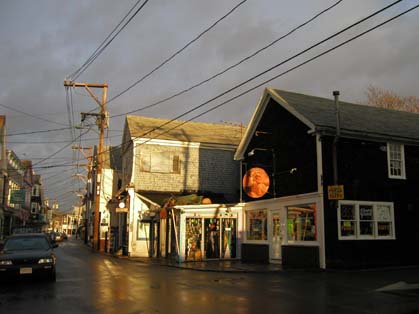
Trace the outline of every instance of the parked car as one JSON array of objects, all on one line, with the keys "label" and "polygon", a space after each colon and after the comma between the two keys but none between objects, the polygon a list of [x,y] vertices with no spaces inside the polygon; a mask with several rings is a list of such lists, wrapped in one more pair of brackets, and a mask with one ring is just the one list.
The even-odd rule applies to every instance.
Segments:
[{"label": "parked car", "polygon": [[60,232],[55,232],[55,241],[57,242],[61,242],[63,240],[62,235],[62,233]]},{"label": "parked car", "polygon": [[45,277],[51,281],[56,281],[56,257],[52,250],[59,245],[50,242],[47,236],[43,233],[33,233],[31,234],[18,234],[9,236],[0,249],[0,280],[9,277],[21,277],[34,276]]}]

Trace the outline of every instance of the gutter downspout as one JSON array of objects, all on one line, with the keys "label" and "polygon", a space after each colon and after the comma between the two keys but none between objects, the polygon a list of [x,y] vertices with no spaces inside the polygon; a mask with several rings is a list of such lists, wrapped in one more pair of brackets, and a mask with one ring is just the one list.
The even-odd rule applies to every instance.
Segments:
[{"label": "gutter downspout", "polygon": [[340,134],[340,117],[339,102],[339,98],[340,92],[338,91],[333,91],[333,94],[335,102],[335,106],[336,126],[336,134],[334,138],[333,145],[333,153],[332,151],[333,157],[333,176],[334,184],[337,185],[338,183],[338,156],[337,145],[339,140]]}]

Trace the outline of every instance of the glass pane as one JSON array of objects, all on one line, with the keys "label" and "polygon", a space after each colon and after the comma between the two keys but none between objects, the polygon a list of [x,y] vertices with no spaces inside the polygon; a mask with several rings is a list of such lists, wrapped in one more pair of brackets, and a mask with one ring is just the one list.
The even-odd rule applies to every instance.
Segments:
[{"label": "glass pane", "polygon": [[362,205],[362,203],[359,207],[359,216],[360,220],[373,220],[373,206],[371,205]]},{"label": "glass pane", "polygon": [[201,260],[202,258],[201,244],[202,236],[202,222],[201,218],[186,218],[186,222],[185,247],[185,260]]},{"label": "glass pane", "polygon": [[340,206],[341,220],[355,220],[355,206],[352,204],[341,204]]},{"label": "glass pane", "polygon": [[236,219],[234,218],[224,218],[226,219],[222,219],[222,258],[235,258],[236,256]]},{"label": "glass pane", "polygon": [[310,204],[308,205],[304,205],[292,206],[287,208],[287,220],[288,226],[287,230],[288,234],[288,240],[301,241],[312,241],[316,240],[316,222],[315,218],[316,210],[316,204]]},{"label": "glass pane", "polygon": [[267,240],[267,209],[261,210],[254,210],[246,212],[247,232],[247,240]]},{"label": "glass pane", "polygon": [[362,221],[364,222],[360,222],[360,235],[373,235],[373,222],[368,222]]},{"label": "glass pane", "polygon": [[219,246],[220,240],[220,219],[216,218],[204,218],[205,236],[205,245],[204,243],[205,257],[208,258],[220,258],[220,250]]},{"label": "glass pane", "polygon": [[390,206],[384,205],[378,205],[377,208],[377,220],[380,221],[390,221],[391,219],[391,213]]},{"label": "glass pane", "polygon": [[389,222],[378,222],[378,236],[390,236],[392,235],[391,228],[391,223]]},{"label": "glass pane", "polygon": [[355,234],[355,222],[353,221],[341,221],[341,236],[345,237],[346,236],[354,236]]}]

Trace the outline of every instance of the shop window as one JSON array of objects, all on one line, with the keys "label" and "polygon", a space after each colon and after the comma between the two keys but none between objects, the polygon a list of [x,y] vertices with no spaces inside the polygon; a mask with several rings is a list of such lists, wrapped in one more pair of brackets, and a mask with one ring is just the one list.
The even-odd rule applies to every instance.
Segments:
[{"label": "shop window", "polygon": [[235,258],[236,256],[236,219],[234,218],[223,218],[222,221],[222,248],[221,246],[222,252],[221,251],[222,256],[221,257],[226,259],[231,258]]},{"label": "shop window", "polygon": [[185,232],[186,230],[185,239],[185,261],[197,260],[201,260],[202,258],[201,241],[202,243],[202,218],[186,218],[186,225]]},{"label": "shop window", "polygon": [[393,203],[389,203],[356,201],[339,201],[338,212],[339,239],[343,240],[364,239],[395,239],[394,224],[394,210]]},{"label": "shop window", "polygon": [[220,258],[220,250],[219,246],[220,240],[220,218],[204,218],[205,238],[205,242],[204,247],[205,253],[205,257],[209,259],[212,258]]},{"label": "shop window", "polygon": [[387,148],[388,168],[388,172],[389,178],[398,179],[404,179],[406,178],[405,169],[404,146],[401,144],[391,143],[387,143]]},{"label": "shop window", "polygon": [[257,210],[250,210],[246,212],[247,239],[248,240],[262,240],[267,241],[267,209],[259,209]]},{"label": "shop window", "polygon": [[287,235],[288,241],[315,241],[317,237],[316,236],[316,204],[306,204],[304,205],[291,206],[287,207]]}]

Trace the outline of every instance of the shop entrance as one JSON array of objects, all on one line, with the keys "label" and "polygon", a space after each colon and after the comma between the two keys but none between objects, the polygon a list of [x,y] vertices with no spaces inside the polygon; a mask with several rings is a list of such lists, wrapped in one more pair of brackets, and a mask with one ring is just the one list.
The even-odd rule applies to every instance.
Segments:
[{"label": "shop entrance", "polygon": [[270,231],[271,229],[270,253],[270,257],[271,263],[281,263],[282,256],[281,253],[282,238],[281,227],[281,223],[280,210],[273,210],[271,213],[271,223],[270,221],[271,226]]}]

